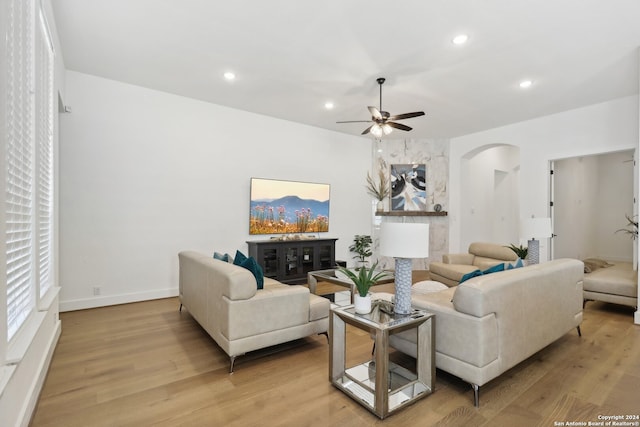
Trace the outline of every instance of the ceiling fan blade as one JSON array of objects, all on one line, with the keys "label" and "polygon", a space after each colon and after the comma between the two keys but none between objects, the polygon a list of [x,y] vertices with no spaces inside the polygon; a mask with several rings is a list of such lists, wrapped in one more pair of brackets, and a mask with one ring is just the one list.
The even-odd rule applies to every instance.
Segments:
[{"label": "ceiling fan blade", "polygon": [[412,128],[403,124],[387,121],[386,124],[394,128],[399,129],[404,131],[408,131],[412,130]]},{"label": "ceiling fan blade", "polygon": [[411,118],[425,115],[425,113],[421,111],[419,112],[414,112],[402,114],[392,116],[387,120],[399,120]]},{"label": "ceiling fan blade", "polygon": [[375,125],[372,125],[370,126],[364,130],[361,134],[362,135],[368,134],[371,130],[371,128]]},{"label": "ceiling fan blade", "polygon": [[380,121],[383,117],[379,110],[376,107],[370,106],[369,105],[368,109],[373,117],[376,119],[380,119]]},{"label": "ceiling fan blade", "polygon": [[335,123],[368,123],[372,121],[370,120],[358,120],[354,121],[338,121]]}]

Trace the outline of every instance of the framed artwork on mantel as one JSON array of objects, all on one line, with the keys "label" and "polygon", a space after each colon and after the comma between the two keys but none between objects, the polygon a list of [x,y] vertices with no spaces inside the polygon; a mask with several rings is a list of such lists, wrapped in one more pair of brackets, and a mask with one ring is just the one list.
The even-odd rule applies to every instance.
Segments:
[{"label": "framed artwork on mantel", "polygon": [[391,166],[390,178],[391,198],[391,211],[426,211],[427,207],[426,202],[426,164],[395,164]]}]

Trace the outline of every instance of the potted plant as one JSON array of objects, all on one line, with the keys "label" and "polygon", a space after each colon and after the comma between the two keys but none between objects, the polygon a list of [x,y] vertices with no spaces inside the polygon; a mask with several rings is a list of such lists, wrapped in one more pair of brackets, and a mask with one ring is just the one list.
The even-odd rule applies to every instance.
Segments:
[{"label": "potted plant", "polygon": [[358,314],[365,314],[371,312],[371,295],[369,292],[370,288],[379,280],[385,277],[387,273],[383,271],[376,271],[376,268],[379,262],[375,262],[371,268],[364,267],[364,266],[355,272],[343,267],[339,267],[339,270],[347,276],[354,284],[357,290],[354,296],[355,309]]},{"label": "potted plant", "polygon": [[389,185],[388,180],[382,168],[380,168],[378,174],[378,178],[376,182],[368,172],[367,175],[367,192],[377,200],[378,200],[377,209],[379,211],[381,211],[383,207],[383,200],[389,196]]},{"label": "potted plant", "polygon": [[624,228],[616,230],[616,234],[618,232],[623,232],[629,234],[630,237],[634,240],[638,238],[638,220],[636,216],[632,217],[628,216],[630,215],[625,215],[626,218],[628,222],[627,227],[632,227],[630,228]]},{"label": "potted plant", "polygon": [[357,254],[353,258],[359,260],[359,265],[363,267],[366,263],[366,259],[372,255],[371,247],[372,241],[371,236],[367,235],[355,235],[353,244],[348,248],[350,252]]},{"label": "potted plant", "polygon": [[524,261],[526,258],[528,254],[528,248],[526,247],[521,246],[523,245],[516,246],[512,244],[508,246],[504,246],[510,248],[518,257]]}]

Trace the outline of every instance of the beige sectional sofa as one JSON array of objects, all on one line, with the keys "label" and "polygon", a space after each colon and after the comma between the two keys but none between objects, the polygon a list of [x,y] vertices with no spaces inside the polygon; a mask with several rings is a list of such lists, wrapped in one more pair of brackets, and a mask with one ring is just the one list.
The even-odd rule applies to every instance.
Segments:
[{"label": "beige sectional sofa", "polygon": [[[470,383],[474,390],[474,404],[479,405],[479,387],[485,384],[561,337],[574,328],[579,328],[582,321],[583,275],[584,266],[580,260],[561,259],[534,265],[472,278],[455,287],[436,292],[412,295],[412,305],[417,308],[428,310],[436,315],[436,367]],[[416,332],[404,332],[391,337],[390,346],[416,357]]]},{"label": "beige sectional sofa", "polygon": [[479,269],[483,271],[498,264],[515,261],[519,258],[510,248],[494,243],[475,242],[470,244],[468,253],[444,254],[442,263],[435,261],[430,263],[429,267],[431,279],[445,284],[448,286],[456,286],[465,274],[472,272]]},{"label": "beige sectional sofa", "polygon": [[286,285],[265,277],[263,289],[258,290],[256,280],[252,273],[245,268],[215,259],[211,256],[191,251],[179,252],[179,292],[180,302],[225,352],[230,358],[230,372],[233,372],[236,357],[251,351],[316,334],[327,333],[328,328],[330,303],[328,299],[310,293],[308,288],[298,285]]},{"label": "beige sectional sofa", "polygon": [[603,262],[603,264],[595,263],[589,259],[584,261],[586,266],[590,264],[589,273],[586,273],[584,279],[584,302],[591,301],[600,301],[630,306],[637,309],[638,305],[638,273],[630,262]]}]

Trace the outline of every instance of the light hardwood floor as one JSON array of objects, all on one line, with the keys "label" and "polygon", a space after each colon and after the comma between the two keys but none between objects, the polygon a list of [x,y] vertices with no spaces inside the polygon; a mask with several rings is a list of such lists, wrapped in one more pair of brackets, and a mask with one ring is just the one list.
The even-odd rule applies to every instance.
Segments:
[{"label": "light hardwood floor", "polygon": [[[632,324],[633,309],[596,302],[587,303],[580,339],[574,330],[511,370],[481,388],[481,407],[473,408],[471,388],[459,379],[438,370],[435,393],[382,421],[329,384],[328,377],[328,345],[325,336],[315,336],[281,346],[276,350],[261,351],[237,360],[235,374],[228,374],[228,358],[186,311],[178,312],[178,299],[173,298],[61,314],[63,330],[31,426],[374,426],[555,426],[568,421],[598,421],[598,415],[640,415],[640,326]],[[349,360],[368,356],[372,348],[369,336],[354,328],[348,328]],[[412,363],[409,357],[397,356],[404,363]]]}]

